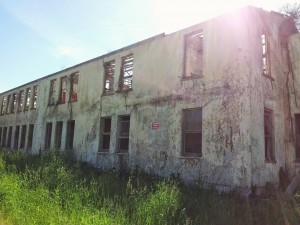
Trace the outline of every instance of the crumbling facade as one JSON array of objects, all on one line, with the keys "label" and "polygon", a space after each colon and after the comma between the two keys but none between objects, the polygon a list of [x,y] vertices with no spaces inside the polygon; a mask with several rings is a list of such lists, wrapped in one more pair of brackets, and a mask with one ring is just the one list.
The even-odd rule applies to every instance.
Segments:
[{"label": "crumbling facade", "polygon": [[247,7],[236,12],[212,19],[168,35],[162,34],[55,73],[0,94],[1,113],[0,120],[0,143],[4,148],[19,149],[36,154],[45,151],[72,151],[78,160],[88,162],[99,168],[116,168],[121,169],[138,167],[146,171],[164,176],[179,175],[184,181],[199,182],[225,188],[263,186],[268,182],[279,183],[279,172],[282,167],[291,177],[295,175],[300,157],[300,37],[290,19],[274,12],[269,12],[253,7]]}]

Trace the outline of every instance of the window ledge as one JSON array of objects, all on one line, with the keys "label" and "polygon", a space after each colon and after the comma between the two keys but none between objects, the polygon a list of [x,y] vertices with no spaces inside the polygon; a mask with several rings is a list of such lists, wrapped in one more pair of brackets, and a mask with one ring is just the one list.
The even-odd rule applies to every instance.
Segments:
[{"label": "window ledge", "polygon": [[197,156],[193,155],[189,156],[190,155],[182,155],[178,157],[181,159],[198,159],[198,160],[202,159],[202,156],[201,155]]},{"label": "window ledge", "polygon": [[271,79],[269,80],[275,81],[275,80],[271,75],[261,74],[268,79]]},{"label": "window ledge", "polygon": [[120,155],[128,155],[130,153],[128,152],[115,152],[115,154]]},{"label": "window ledge", "polygon": [[204,78],[204,75],[199,75],[185,76],[183,75],[181,78],[182,81],[189,80],[197,79]]},{"label": "window ledge", "polygon": [[97,154],[110,154],[110,152],[108,151],[98,151]]}]

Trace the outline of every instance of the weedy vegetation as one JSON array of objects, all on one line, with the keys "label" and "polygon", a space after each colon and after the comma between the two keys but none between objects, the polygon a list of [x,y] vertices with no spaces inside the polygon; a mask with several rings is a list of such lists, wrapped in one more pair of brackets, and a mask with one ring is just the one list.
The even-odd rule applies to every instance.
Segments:
[{"label": "weedy vegetation", "polygon": [[276,198],[248,200],[233,192],[225,194],[221,194],[213,190],[204,190],[197,186],[185,185],[178,180],[164,179],[135,170],[126,172],[108,171],[99,171],[85,164],[72,161],[68,154],[58,155],[51,153],[43,155],[32,155],[18,152],[0,151],[0,224],[76,224],[162,224],[241,225],[263,224],[265,225],[300,224],[299,210],[300,202],[300,194],[290,197],[277,193]]}]

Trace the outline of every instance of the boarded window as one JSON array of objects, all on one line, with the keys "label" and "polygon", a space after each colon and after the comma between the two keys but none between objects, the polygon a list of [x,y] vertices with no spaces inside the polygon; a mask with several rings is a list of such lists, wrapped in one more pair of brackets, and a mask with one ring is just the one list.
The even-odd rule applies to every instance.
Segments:
[{"label": "boarded window", "polygon": [[264,110],[264,130],[265,148],[265,161],[268,162],[274,162],[275,160],[274,144],[273,127],[273,111],[266,108]]},{"label": "boarded window", "polygon": [[7,143],[6,147],[9,148],[11,148],[12,135],[12,131],[13,127],[11,126],[9,126],[8,131],[8,136]]},{"label": "boarded window", "polygon": [[62,135],[63,123],[62,121],[58,121],[56,122],[55,137],[55,146],[57,150],[61,149],[61,141]]},{"label": "boarded window", "polygon": [[24,91],[23,90],[19,92],[18,105],[18,110],[19,112],[23,110],[24,100]]},{"label": "boarded window", "polygon": [[51,143],[52,128],[52,124],[53,123],[50,122],[46,123],[46,127],[45,138],[45,149],[50,149]]},{"label": "boarded window", "polygon": [[184,76],[185,78],[194,77],[199,77],[203,76],[203,33],[202,31],[198,31],[187,35],[185,37],[185,49],[184,70]]},{"label": "boarded window", "polygon": [[2,100],[1,111],[1,115],[4,115],[6,111],[6,105],[7,97],[5,96],[3,96]]},{"label": "boarded window", "polygon": [[37,104],[38,90],[38,86],[37,85],[33,87],[33,100],[32,109],[36,109],[37,108]]},{"label": "boarded window", "polygon": [[22,125],[21,133],[21,137],[20,148],[23,149],[25,148],[26,134],[27,130],[27,126],[26,125]]},{"label": "boarded window", "polygon": [[73,149],[74,134],[75,130],[75,120],[71,120],[67,122],[67,132],[66,145],[66,149]]},{"label": "boarded window", "polygon": [[11,109],[11,95],[8,95],[7,100],[6,114],[10,113]]},{"label": "boarded window", "polygon": [[106,62],[104,65],[105,74],[104,77],[104,93],[112,93],[113,91],[114,81],[115,65],[115,61],[113,60],[114,61]]},{"label": "boarded window", "polygon": [[54,105],[56,100],[56,85],[57,81],[58,80],[54,79],[50,81],[50,85],[49,100],[49,105]]},{"label": "boarded window", "polygon": [[2,147],[6,147],[7,132],[7,127],[4,127],[3,130],[3,136],[2,143]]},{"label": "boarded window", "polygon": [[130,116],[120,116],[119,119],[118,142],[118,146],[119,152],[128,152],[129,148],[129,139],[130,121]]},{"label": "boarded window", "polygon": [[66,99],[67,89],[67,77],[65,76],[66,77],[62,77],[60,80],[60,103],[65,103]]},{"label": "boarded window", "polygon": [[11,109],[11,113],[13,113],[17,111],[17,93],[13,93],[12,96],[12,102]]},{"label": "boarded window", "polygon": [[296,158],[299,159],[300,159],[300,114],[296,114],[295,117],[295,134],[296,144],[295,148],[296,152]]},{"label": "boarded window", "polygon": [[73,101],[77,101],[78,99],[78,84],[79,78],[79,74],[78,72],[73,74],[72,74],[70,78],[71,80],[71,85],[70,89],[71,95],[70,97],[72,98],[69,100]]},{"label": "boarded window", "polygon": [[270,50],[269,39],[266,33],[263,32],[261,36],[261,40],[262,58],[262,71],[263,75],[269,75],[270,77]]},{"label": "boarded window", "polygon": [[24,111],[25,109],[25,111],[29,109],[31,97],[31,88],[27,88],[26,91],[25,99],[26,101]]},{"label": "boarded window", "polygon": [[29,126],[28,137],[27,148],[31,148],[32,147],[33,137],[34,128],[34,124],[30,124]]},{"label": "boarded window", "polygon": [[18,126],[20,125],[16,126],[15,132],[14,147],[16,149],[20,148],[19,147],[19,140],[20,126]]},{"label": "boarded window", "polygon": [[131,54],[122,58],[122,62],[120,78],[120,85],[119,87],[120,91],[127,91],[132,89],[133,73],[133,54]]},{"label": "boarded window", "polygon": [[101,146],[100,151],[107,152],[109,151],[110,142],[111,130],[111,119],[110,117],[108,118],[101,118],[101,125],[100,123],[101,130]]},{"label": "boarded window", "polygon": [[182,134],[183,138],[183,155],[190,156],[194,156],[198,157],[202,156],[202,109],[200,108],[196,108],[194,109],[187,109],[183,110],[183,130]]}]

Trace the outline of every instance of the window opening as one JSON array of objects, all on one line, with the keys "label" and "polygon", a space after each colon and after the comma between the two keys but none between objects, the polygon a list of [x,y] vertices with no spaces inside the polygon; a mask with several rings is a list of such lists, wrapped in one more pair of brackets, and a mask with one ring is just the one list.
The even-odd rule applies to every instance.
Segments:
[{"label": "window opening", "polygon": [[16,126],[15,134],[14,147],[16,149],[20,148],[19,147],[19,140],[20,126],[18,126],[20,125]]},{"label": "window opening", "polygon": [[269,43],[268,36],[264,33],[262,33],[261,38],[262,55],[262,67],[263,75],[270,75],[270,65],[269,61],[270,55]]},{"label": "window opening", "polygon": [[6,147],[9,148],[11,148],[12,132],[12,128],[14,127],[10,126],[9,125],[8,132],[8,136],[7,143]]},{"label": "window opening", "polygon": [[66,99],[67,89],[67,77],[65,76],[66,77],[62,77],[60,81],[60,103],[65,103]]},{"label": "window opening", "polygon": [[6,146],[7,132],[7,127],[4,127],[3,132],[3,138],[2,143],[2,147],[5,147]]},{"label": "window opening", "polygon": [[57,81],[58,80],[54,79],[50,81],[50,86],[49,101],[49,105],[53,105],[55,104],[56,92],[56,85]]},{"label": "window opening", "polygon": [[73,141],[74,137],[75,125],[75,120],[71,120],[67,122],[67,136],[66,149],[73,149]]},{"label": "window opening", "polygon": [[195,109],[187,109],[183,110],[183,154],[189,156],[198,156],[196,157],[202,156],[202,108],[197,108]]},{"label": "window opening", "polygon": [[27,148],[31,148],[32,147],[33,135],[34,128],[34,124],[30,124],[29,126],[28,137]]},{"label": "window opening", "polygon": [[273,162],[275,159],[274,149],[273,140],[273,111],[265,108],[264,111],[264,129],[265,147],[265,158],[266,162]]},{"label": "window opening", "polygon": [[78,84],[79,78],[79,74],[78,72],[76,73],[71,75],[71,99],[69,100],[73,101],[77,101],[78,97]]},{"label": "window opening", "polygon": [[26,98],[25,110],[24,108],[25,111],[29,109],[30,104],[31,92],[31,88],[27,88],[26,91],[26,95],[25,100]]},{"label": "window opening", "polygon": [[184,73],[184,77],[186,78],[191,77],[202,77],[203,75],[203,31],[199,31],[194,33],[186,35],[185,38],[185,54]]},{"label": "window opening", "polygon": [[22,125],[21,134],[21,139],[20,148],[23,149],[25,148],[26,134],[27,129],[26,125]]},{"label": "window opening", "polygon": [[37,85],[33,87],[33,100],[32,109],[36,109],[37,108],[37,104],[38,90],[38,86]]},{"label": "window opening", "polygon": [[131,54],[122,58],[122,63],[120,79],[120,91],[127,91],[132,89],[133,73],[133,54]]},{"label": "window opening", "polygon": [[114,81],[115,65],[115,60],[112,61],[108,62],[107,61],[104,65],[105,74],[104,83],[104,93],[112,93],[113,91]]},{"label": "window opening", "polygon": [[129,149],[129,139],[130,121],[130,116],[120,116],[119,119],[119,135],[118,139],[119,139],[118,143],[119,151],[122,152],[127,152]]},{"label": "window opening", "polygon": [[1,115],[4,115],[6,111],[6,105],[7,97],[5,96],[3,96],[2,100],[1,111]]},{"label": "window opening", "polygon": [[8,95],[7,100],[6,114],[10,113],[11,107],[10,98],[11,100],[11,95]]},{"label": "window opening", "polygon": [[56,124],[55,140],[55,146],[57,150],[61,149],[61,140],[62,136],[63,122],[61,121],[57,121]]},{"label": "window opening", "polygon": [[52,128],[52,124],[53,123],[50,122],[46,123],[46,127],[45,140],[45,149],[50,149],[51,143]]},{"label": "window opening", "polygon": [[0,146],[2,142],[2,127],[0,127]]},{"label": "window opening", "polygon": [[111,129],[111,118],[101,118],[101,147],[101,151],[106,152],[110,151],[109,150],[110,143]]},{"label": "window opening", "polygon": [[12,96],[12,103],[11,112],[13,113],[17,111],[17,93],[13,93]]},{"label": "window opening", "polygon": [[24,102],[24,91],[23,90],[19,92],[18,106],[18,110],[19,112],[22,111]]},{"label": "window opening", "polygon": [[295,134],[296,144],[295,149],[296,147],[296,158],[299,159],[300,159],[300,114],[296,114],[295,117]]}]

